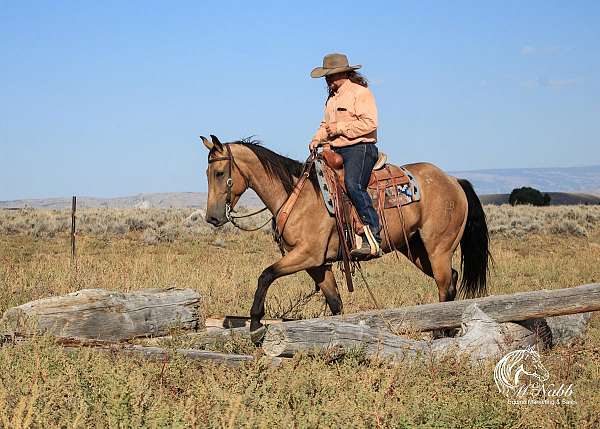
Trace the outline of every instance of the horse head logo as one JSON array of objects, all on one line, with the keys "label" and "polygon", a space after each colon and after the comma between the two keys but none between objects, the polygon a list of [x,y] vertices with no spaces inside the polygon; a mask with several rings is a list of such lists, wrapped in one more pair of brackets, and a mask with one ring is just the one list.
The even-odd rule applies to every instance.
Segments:
[{"label": "horse head logo", "polygon": [[494,379],[499,392],[506,396],[513,394],[522,386],[527,383],[542,383],[549,378],[549,373],[541,362],[539,353],[531,345],[525,349],[516,350],[507,354],[496,364],[494,372]]}]

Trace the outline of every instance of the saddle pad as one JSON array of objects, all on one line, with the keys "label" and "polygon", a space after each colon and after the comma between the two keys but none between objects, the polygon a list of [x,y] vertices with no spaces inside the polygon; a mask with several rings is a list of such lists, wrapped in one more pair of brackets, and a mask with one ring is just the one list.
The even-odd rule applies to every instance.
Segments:
[{"label": "saddle pad", "polygon": [[333,216],[335,212],[333,201],[333,198],[326,179],[325,176],[324,168],[328,168],[321,159],[316,159],[314,164],[321,194],[330,215]]},{"label": "saddle pad", "polygon": [[380,170],[378,172],[385,173],[375,179],[375,173],[371,177],[371,181],[369,185],[368,191],[373,201],[374,206],[378,207],[380,195],[384,195],[384,207],[385,209],[409,204],[420,200],[420,186],[410,171],[403,167],[389,166],[393,168]]}]

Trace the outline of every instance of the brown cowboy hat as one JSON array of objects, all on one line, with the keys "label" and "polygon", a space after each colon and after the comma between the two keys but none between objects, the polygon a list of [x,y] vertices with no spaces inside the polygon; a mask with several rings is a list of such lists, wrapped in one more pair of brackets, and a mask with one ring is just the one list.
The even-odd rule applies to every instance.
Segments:
[{"label": "brown cowboy hat", "polygon": [[361,68],[361,65],[350,66],[347,59],[346,55],[337,53],[327,54],[323,59],[323,67],[318,67],[312,70],[311,74],[310,74],[312,78],[320,78],[332,74],[355,70]]}]

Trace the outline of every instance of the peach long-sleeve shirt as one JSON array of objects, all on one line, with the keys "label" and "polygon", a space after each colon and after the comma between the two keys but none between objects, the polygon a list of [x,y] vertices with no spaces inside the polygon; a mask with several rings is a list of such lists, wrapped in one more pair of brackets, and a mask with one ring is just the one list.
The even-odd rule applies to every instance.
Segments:
[{"label": "peach long-sleeve shirt", "polygon": [[[377,110],[374,97],[371,91],[367,88],[347,80],[326,103],[324,116],[319,128],[312,140],[321,142],[326,141],[334,147],[348,146],[358,143],[377,143]],[[335,135],[328,135],[325,126],[335,124],[337,130]]]}]

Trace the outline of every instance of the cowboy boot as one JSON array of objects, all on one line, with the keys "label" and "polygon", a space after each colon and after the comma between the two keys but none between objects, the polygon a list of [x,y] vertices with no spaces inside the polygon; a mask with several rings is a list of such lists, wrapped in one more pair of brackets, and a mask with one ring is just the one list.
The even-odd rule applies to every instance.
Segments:
[{"label": "cowboy boot", "polygon": [[377,258],[383,255],[378,241],[373,235],[368,226],[365,225],[363,234],[360,235],[362,242],[360,247],[351,251],[350,256],[355,260],[362,261]]}]

